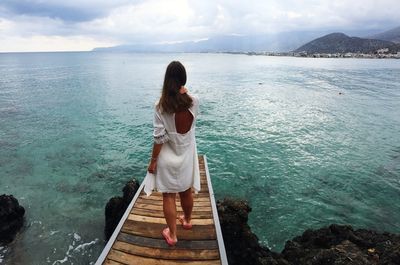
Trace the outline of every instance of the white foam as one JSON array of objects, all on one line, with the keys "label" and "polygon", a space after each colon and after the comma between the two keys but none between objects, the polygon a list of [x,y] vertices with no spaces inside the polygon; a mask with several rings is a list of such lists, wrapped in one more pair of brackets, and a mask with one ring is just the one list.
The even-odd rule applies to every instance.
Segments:
[{"label": "white foam", "polygon": [[51,230],[50,232],[50,236],[51,236],[59,232],[58,230]]},{"label": "white foam", "polygon": [[42,222],[38,220],[33,220],[35,221],[31,222],[31,225],[35,224],[39,224],[42,225]]},{"label": "white foam", "polygon": [[71,255],[69,254],[72,249],[73,251],[74,247],[71,245],[70,244],[68,250],[66,254],[67,256]]},{"label": "white foam", "polygon": [[68,257],[63,257],[65,258],[61,260],[57,260],[52,263],[52,265],[60,264],[65,263],[68,259]]},{"label": "white foam", "polygon": [[80,236],[76,233],[73,234],[75,240],[78,241],[82,240],[81,239],[81,236]]},{"label": "white foam", "polygon": [[66,253],[66,256],[61,260],[57,260],[52,263],[52,265],[61,264],[66,262],[67,260],[68,262],[68,258],[73,257],[70,255],[70,251],[73,250],[73,246],[69,245],[69,247]]},{"label": "white foam", "polygon": [[77,246],[74,250],[74,252],[80,252],[81,250],[85,250],[85,248],[86,248],[97,243],[98,241],[97,237],[96,239],[90,242],[81,244]]},{"label": "white foam", "polygon": [[7,248],[3,247],[5,246],[0,246],[0,251],[3,251],[1,252],[0,253],[0,264],[3,262],[4,258],[5,255],[3,254],[7,252]]},{"label": "white foam", "polygon": [[[90,242],[80,244],[75,247],[74,248],[75,242],[75,240],[80,242],[81,238],[78,234],[74,233],[73,236],[74,239],[71,246],[70,244],[69,247],[66,253],[65,252],[65,256],[63,259],[57,260],[52,263],[52,265],[62,264],[66,262],[71,258],[73,257],[73,253],[81,253],[83,256],[84,251],[91,246],[95,244],[100,240],[97,238]],[[73,264],[71,261],[71,265]]]}]

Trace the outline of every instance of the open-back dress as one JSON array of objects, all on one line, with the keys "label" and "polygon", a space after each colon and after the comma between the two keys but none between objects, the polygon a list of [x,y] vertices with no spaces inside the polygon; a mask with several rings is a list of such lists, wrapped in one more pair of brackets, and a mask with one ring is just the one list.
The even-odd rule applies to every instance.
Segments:
[{"label": "open-back dress", "polygon": [[157,107],[157,102],[155,105],[154,118],[153,122],[154,126],[154,133],[153,131],[154,142],[158,144],[163,144],[157,160],[157,166],[154,174],[147,172],[144,189],[147,195],[151,194],[153,190],[164,193],[173,193],[182,192],[193,187],[196,193],[200,190],[200,176],[196,142],[195,137],[195,124],[199,109],[199,101],[197,97],[191,95],[194,104],[188,109],[193,116],[193,121],[190,130],[183,134],[177,132],[175,122],[175,113],[170,114],[160,111]]}]

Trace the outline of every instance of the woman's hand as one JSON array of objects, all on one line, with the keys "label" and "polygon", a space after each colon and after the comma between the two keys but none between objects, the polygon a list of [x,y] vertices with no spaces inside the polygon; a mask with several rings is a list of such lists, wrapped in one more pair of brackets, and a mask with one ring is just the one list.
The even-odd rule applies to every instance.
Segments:
[{"label": "woman's hand", "polygon": [[188,92],[187,88],[183,86],[182,85],[179,91],[180,94],[184,94]]},{"label": "woman's hand", "polygon": [[157,160],[155,160],[151,159],[151,160],[148,167],[148,172],[154,174],[156,170],[157,164]]}]

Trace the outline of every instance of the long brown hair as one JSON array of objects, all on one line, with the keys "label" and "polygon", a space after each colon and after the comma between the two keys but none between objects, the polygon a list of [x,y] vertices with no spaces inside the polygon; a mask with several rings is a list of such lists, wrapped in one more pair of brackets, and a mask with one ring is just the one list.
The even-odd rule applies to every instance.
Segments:
[{"label": "long brown hair", "polygon": [[180,111],[186,110],[192,106],[193,102],[192,98],[186,93],[182,94],[179,91],[181,87],[185,85],[187,80],[186,71],[183,65],[178,61],[172,61],[168,66],[166,70],[161,96],[159,102],[157,106],[162,112],[170,113],[174,113]]}]

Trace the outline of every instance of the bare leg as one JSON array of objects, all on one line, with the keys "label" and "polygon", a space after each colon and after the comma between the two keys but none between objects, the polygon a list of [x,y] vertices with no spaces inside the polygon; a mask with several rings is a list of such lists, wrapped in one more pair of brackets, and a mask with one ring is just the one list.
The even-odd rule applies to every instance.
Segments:
[{"label": "bare leg", "polygon": [[163,193],[163,206],[164,216],[166,220],[170,233],[170,237],[175,241],[177,240],[176,229],[176,201],[175,203],[176,197],[176,193]]},{"label": "bare leg", "polygon": [[188,189],[188,190],[179,193],[181,204],[182,209],[183,209],[186,222],[189,223],[191,222],[191,217],[193,206],[193,197],[191,188]]}]

